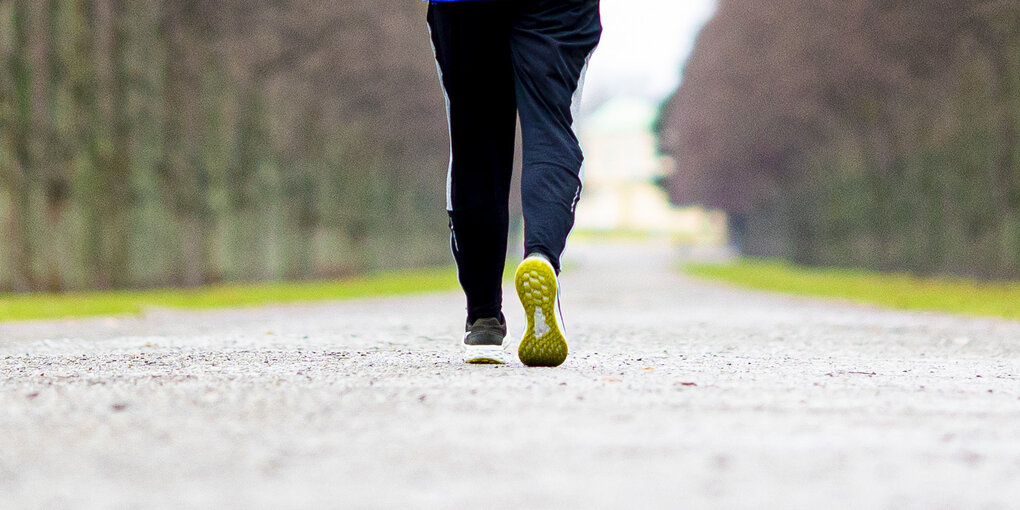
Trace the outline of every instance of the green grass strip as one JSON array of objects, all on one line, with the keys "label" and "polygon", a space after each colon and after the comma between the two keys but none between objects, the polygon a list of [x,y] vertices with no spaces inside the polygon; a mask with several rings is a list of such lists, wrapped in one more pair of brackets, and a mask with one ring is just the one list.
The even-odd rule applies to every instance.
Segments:
[{"label": "green grass strip", "polygon": [[962,278],[924,278],[901,273],[890,274],[871,271],[829,268],[810,268],[779,261],[748,259],[729,264],[693,264],[685,266],[685,271],[695,277],[724,282],[748,288],[798,295],[840,299],[902,310],[933,311],[979,316],[1020,319],[1020,282],[986,282]]},{"label": "green grass strip", "polygon": [[0,322],[24,320],[71,318],[112,315],[134,315],[142,313],[146,308],[163,307],[190,309],[206,309],[331,300],[340,300],[365,297],[402,295],[453,290],[458,288],[455,269],[447,267],[425,269],[392,271],[355,278],[331,281],[236,284],[227,284],[185,289],[158,289],[154,290],[60,293],[0,294]]}]

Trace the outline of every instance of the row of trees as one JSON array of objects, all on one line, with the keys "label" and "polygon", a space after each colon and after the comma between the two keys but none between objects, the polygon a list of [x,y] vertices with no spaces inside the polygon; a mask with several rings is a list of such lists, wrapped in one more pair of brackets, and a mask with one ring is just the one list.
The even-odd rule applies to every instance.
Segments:
[{"label": "row of trees", "polygon": [[679,169],[668,184],[677,203],[698,203],[727,210],[747,254],[786,257],[802,263],[1006,278],[1020,276],[1020,3],[1008,0],[720,0],[717,14],[704,30],[686,67],[682,86],[666,104],[658,126],[662,150],[676,158]]},{"label": "row of trees", "polygon": [[190,285],[216,281],[336,276],[376,268],[434,263],[448,259],[443,207],[446,150],[445,117],[420,5],[404,0],[346,0],[340,3],[303,0],[7,0],[0,2],[0,136],[0,291]]}]

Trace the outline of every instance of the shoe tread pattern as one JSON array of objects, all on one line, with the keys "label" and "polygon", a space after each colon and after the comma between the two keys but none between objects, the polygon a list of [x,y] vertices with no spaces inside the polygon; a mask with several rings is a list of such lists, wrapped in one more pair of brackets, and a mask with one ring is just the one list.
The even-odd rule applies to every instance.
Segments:
[{"label": "shoe tread pattern", "polygon": [[[515,277],[515,286],[527,317],[527,329],[517,351],[520,359],[526,366],[541,367],[557,367],[564,362],[568,353],[567,343],[557,323],[556,317],[557,295],[557,282],[555,274],[551,266],[539,260],[525,260],[518,268]],[[536,310],[541,310],[540,320],[544,320],[545,324],[536,324]],[[543,334],[536,336],[536,329]]]}]

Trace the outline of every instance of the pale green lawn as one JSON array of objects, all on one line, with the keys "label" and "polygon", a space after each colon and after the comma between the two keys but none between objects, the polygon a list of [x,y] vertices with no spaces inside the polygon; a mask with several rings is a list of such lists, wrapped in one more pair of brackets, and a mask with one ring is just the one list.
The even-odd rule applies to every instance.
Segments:
[{"label": "pale green lawn", "polygon": [[189,289],[166,289],[134,291],[89,292],[54,294],[37,293],[27,294],[0,294],[0,321],[65,318],[110,315],[140,314],[145,308],[162,307],[198,309],[251,306],[255,305],[349,299],[362,297],[396,295],[455,290],[458,286],[455,269],[451,268],[424,269],[386,272],[363,277],[333,281],[219,285]]},{"label": "pale green lawn", "polygon": [[685,266],[685,271],[692,276],[724,282],[744,287],[799,295],[841,299],[903,310],[923,310],[1014,319],[1020,319],[1020,282],[988,282],[959,278],[924,278],[903,274],[888,274],[870,271],[826,268],[807,268],[777,261],[744,260],[729,264],[694,264]]}]

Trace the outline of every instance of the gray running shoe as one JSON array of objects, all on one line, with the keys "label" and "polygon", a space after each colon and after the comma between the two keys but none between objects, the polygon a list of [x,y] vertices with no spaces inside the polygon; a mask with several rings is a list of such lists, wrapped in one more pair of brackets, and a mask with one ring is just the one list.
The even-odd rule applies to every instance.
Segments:
[{"label": "gray running shoe", "polygon": [[501,321],[502,318],[483,318],[467,324],[463,342],[465,351],[465,362],[471,364],[504,364],[506,360],[504,345],[507,334],[505,319]]}]

